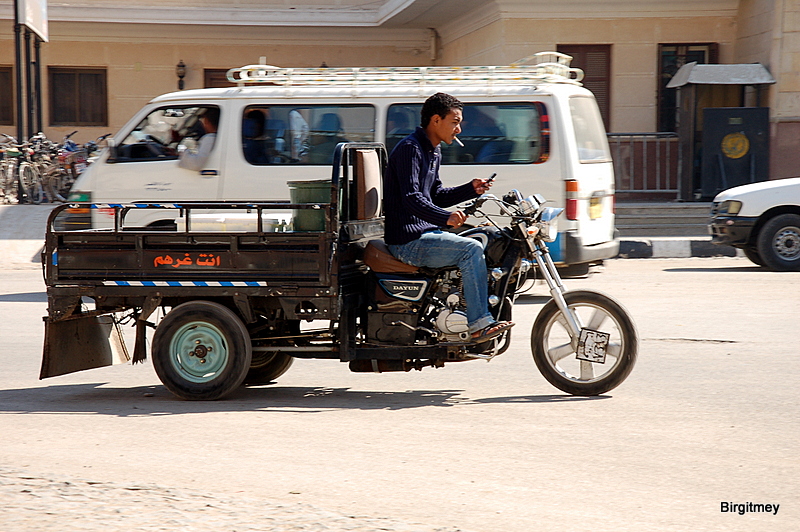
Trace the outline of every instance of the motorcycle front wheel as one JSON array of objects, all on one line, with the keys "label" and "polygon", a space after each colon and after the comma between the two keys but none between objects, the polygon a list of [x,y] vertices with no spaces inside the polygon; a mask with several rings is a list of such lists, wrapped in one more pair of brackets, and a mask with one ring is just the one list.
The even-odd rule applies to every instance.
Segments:
[{"label": "motorcycle front wheel", "polygon": [[632,370],[636,360],[638,348],[638,340],[636,328],[627,311],[617,302],[602,293],[590,291],[574,291],[563,294],[568,306],[578,321],[580,328],[609,334],[608,343],[603,363],[578,359],[578,340],[574,339],[564,316],[554,300],[550,300],[543,308],[537,317],[533,326],[531,337],[532,354],[537,367],[547,381],[557,388],[569,394],[583,396],[596,396],[610,391],[623,382]]}]

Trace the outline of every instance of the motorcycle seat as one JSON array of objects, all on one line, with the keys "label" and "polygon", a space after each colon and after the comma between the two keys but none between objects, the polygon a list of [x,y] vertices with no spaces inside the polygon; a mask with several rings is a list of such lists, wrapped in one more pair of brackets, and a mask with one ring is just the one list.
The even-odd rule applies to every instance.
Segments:
[{"label": "motorcycle seat", "polygon": [[364,252],[364,263],[374,271],[380,273],[418,273],[420,268],[402,262],[393,256],[390,252],[384,241],[378,239],[369,241]]}]

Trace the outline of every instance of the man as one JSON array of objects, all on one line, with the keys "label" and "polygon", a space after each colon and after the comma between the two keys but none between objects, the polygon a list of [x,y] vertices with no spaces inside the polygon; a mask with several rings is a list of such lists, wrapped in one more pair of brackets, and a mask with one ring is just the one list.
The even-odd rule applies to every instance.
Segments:
[{"label": "man", "polygon": [[441,229],[447,226],[457,228],[465,223],[467,216],[461,211],[449,212],[445,208],[476,197],[488,190],[492,184],[489,179],[476,179],[457,187],[448,188],[443,186],[439,178],[441,155],[440,142],[451,144],[461,130],[463,104],[451,95],[438,93],[427,99],[421,110],[421,127],[396,145],[389,158],[384,191],[385,241],[392,254],[401,261],[414,266],[436,268],[458,265],[461,274],[470,332],[474,342],[484,342],[501,334],[513,326],[513,322],[496,322],[488,311],[487,271],[482,246],[477,240],[459,236]]},{"label": "man", "polygon": [[199,171],[203,169],[214,146],[220,117],[220,110],[216,107],[210,107],[205,109],[199,119],[205,134],[201,137],[195,150],[188,150],[183,144],[179,145],[179,166],[190,170]]}]

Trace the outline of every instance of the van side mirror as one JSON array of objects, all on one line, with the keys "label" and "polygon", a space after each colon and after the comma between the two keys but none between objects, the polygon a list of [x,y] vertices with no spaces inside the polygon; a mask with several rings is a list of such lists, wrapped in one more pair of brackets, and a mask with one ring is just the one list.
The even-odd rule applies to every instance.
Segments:
[{"label": "van side mirror", "polygon": [[111,138],[106,138],[106,144],[109,151],[109,155],[107,159],[107,163],[113,163],[117,162],[117,146],[115,140]]}]

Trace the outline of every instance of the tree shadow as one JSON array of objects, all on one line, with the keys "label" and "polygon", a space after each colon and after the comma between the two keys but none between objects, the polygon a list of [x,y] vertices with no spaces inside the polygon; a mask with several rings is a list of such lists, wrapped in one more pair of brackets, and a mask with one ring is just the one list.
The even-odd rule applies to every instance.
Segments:
[{"label": "tree shadow", "polygon": [[411,390],[400,392],[370,391],[355,391],[348,388],[313,387],[286,387],[273,384],[264,386],[242,387],[221,401],[186,401],[178,399],[161,385],[120,388],[106,387],[108,383],[92,383],[0,390],[0,415],[27,414],[96,414],[120,417],[177,415],[216,412],[237,412],[252,411],[282,413],[315,413],[345,410],[400,410],[431,407],[468,407],[472,405],[523,403],[556,403],[605,399],[611,396],[585,397],[565,395],[542,395],[495,397],[474,399],[460,396],[464,390]]}]

